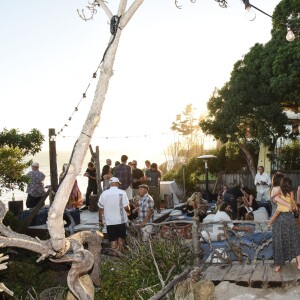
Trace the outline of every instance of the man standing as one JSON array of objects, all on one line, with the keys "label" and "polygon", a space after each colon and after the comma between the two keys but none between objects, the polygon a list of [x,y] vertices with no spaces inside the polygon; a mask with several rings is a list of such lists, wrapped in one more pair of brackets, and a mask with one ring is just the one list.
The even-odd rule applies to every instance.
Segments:
[{"label": "man standing", "polygon": [[137,194],[138,196],[138,190],[140,185],[141,185],[144,178],[144,173],[141,169],[137,168],[137,162],[138,161],[134,160],[132,162],[132,195],[133,199]]},{"label": "man standing", "polygon": [[131,167],[126,164],[128,159],[128,156],[126,155],[122,155],[121,158],[121,164],[116,167],[114,171],[114,176],[118,178],[119,179],[121,183],[119,188],[125,191],[127,195],[128,199],[132,199],[132,186],[131,188],[132,182],[132,172]]},{"label": "man standing", "polygon": [[94,196],[95,195],[97,194],[97,186],[96,169],[93,162],[89,162],[88,165],[88,167],[84,175],[84,176],[88,177],[88,184],[86,192],[86,207],[90,206],[89,205],[89,198],[92,192]]},{"label": "man standing", "polygon": [[112,175],[114,176],[115,169],[119,164],[120,166],[120,162],[119,161],[115,161],[115,165],[114,166],[111,170]]},{"label": "man standing", "polygon": [[151,236],[153,225],[147,225],[147,223],[153,223],[154,219],[154,202],[151,196],[148,194],[149,188],[147,185],[143,184],[139,186],[139,197],[140,195],[138,210],[138,218],[140,222],[140,229],[141,227],[143,241],[147,241]]},{"label": "man standing", "polygon": [[128,198],[124,190],[119,189],[119,186],[121,183],[117,177],[113,177],[109,180],[110,184],[110,188],[104,191],[101,195],[98,203],[99,209],[99,225],[103,227],[103,222],[102,217],[104,214],[105,222],[107,227],[107,231],[108,239],[111,243],[111,249],[121,252],[124,250],[124,246],[126,237],[126,223],[128,220],[127,215],[130,211]]},{"label": "man standing", "polygon": [[28,194],[27,198],[26,203],[27,208],[34,208],[42,198],[45,194],[44,187],[44,181],[45,177],[44,173],[40,172],[39,169],[39,163],[35,162],[33,162],[31,166],[32,170],[27,173],[27,175],[29,178],[29,182],[27,187],[27,191],[26,191]]},{"label": "man standing", "polygon": [[264,168],[263,166],[259,166],[258,169],[258,173],[256,174],[254,182],[256,186],[257,192],[256,201],[259,202],[263,199],[267,201],[271,200],[270,199],[270,195],[269,191],[270,191],[271,180],[269,174],[268,175],[265,171],[264,173]]},{"label": "man standing", "polygon": [[157,213],[160,213],[160,187],[161,173],[158,169],[158,167],[156,163],[152,163],[150,169],[146,170],[145,174],[146,176],[146,182],[149,187],[149,194],[153,197],[155,204],[155,208],[157,209]]}]

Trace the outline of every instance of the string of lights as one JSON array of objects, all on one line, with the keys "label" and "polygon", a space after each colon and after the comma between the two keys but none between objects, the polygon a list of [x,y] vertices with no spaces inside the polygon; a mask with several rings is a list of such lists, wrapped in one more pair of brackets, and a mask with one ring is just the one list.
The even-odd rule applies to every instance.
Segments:
[{"label": "string of lights", "polygon": [[[73,117],[75,113],[79,111],[79,107],[83,99],[87,98],[87,93],[93,81],[93,80],[97,78],[97,74],[100,67],[103,62],[108,51],[113,42],[114,42],[116,34],[118,29],[120,29],[119,24],[121,17],[115,15],[111,18],[110,23],[110,29],[111,37],[110,41],[105,50],[102,58],[100,63],[99,63],[97,68],[95,72],[93,73],[91,81],[90,81],[82,95],[78,103],[75,107],[74,110],[70,116],[59,131],[57,132],[56,136],[60,136],[66,126],[67,128],[70,122],[71,122]],[[52,136],[51,139],[53,139]]]},{"label": "string of lights", "polygon": [[[155,136],[160,135],[167,135],[174,134],[174,132],[160,132],[162,133],[150,134],[135,135],[117,136],[93,136],[93,138],[98,139],[122,139],[139,138],[146,138]],[[64,134],[63,138],[77,138],[77,136],[65,135]]]},{"label": "string of lights", "polygon": [[[259,8],[251,4],[249,0],[242,0],[245,6],[247,17],[250,21],[253,21],[256,17],[256,15],[253,9],[254,9],[264,14],[269,17],[273,20],[278,24],[280,24],[286,27],[287,29],[287,33],[286,37],[287,41],[292,42],[295,38],[300,36],[300,26],[293,26],[287,22],[285,23],[275,19],[269,14],[265,12]],[[215,0],[219,5],[222,8],[227,8],[228,6],[228,0]],[[180,9],[183,7],[178,3],[178,0],[175,0],[175,6]],[[193,3],[197,2],[195,1],[197,0],[189,0]]]},{"label": "string of lights", "polygon": [[[298,27],[292,26],[287,22],[285,23],[275,19],[272,15],[269,14],[257,7],[252,4],[251,4],[249,0],[242,0],[245,6],[246,14],[249,21],[253,21],[256,17],[256,12],[252,9],[254,9],[265,15],[269,17],[276,23],[285,26],[287,29],[287,33],[286,37],[287,41],[291,42],[295,40],[294,39],[300,35],[300,31]],[[214,0],[219,3],[219,6],[223,8],[227,8],[228,4],[227,0]]]}]

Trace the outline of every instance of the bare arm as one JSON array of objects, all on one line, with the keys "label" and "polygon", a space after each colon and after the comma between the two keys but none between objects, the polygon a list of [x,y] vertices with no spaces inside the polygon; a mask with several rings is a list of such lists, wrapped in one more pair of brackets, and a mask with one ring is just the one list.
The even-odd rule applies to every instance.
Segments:
[{"label": "bare arm", "polygon": [[147,213],[145,220],[140,224],[141,228],[142,226],[143,228],[150,219],[152,215],[154,210],[152,209],[150,209]]},{"label": "bare arm", "polygon": [[130,214],[130,206],[128,205],[124,207],[125,211]]},{"label": "bare arm", "polygon": [[276,194],[274,199],[273,201],[274,203],[278,203],[287,207],[290,209],[292,208],[291,204],[286,201],[282,199],[280,195],[282,194],[280,192],[278,196],[278,194]]},{"label": "bare arm", "polygon": [[242,231],[251,232],[254,230],[250,227],[245,227],[233,226],[232,229],[236,231]]}]

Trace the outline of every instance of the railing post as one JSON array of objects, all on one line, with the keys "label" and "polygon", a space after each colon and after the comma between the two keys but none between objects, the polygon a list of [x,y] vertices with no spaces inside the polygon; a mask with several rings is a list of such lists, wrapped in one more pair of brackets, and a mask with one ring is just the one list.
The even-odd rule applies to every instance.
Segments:
[{"label": "railing post", "polygon": [[201,251],[200,247],[199,230],[199,213],[200,203],[200,199],[202,196],[200,192],[198,192],[197,194],[196,192],[195,205],[194,214],[193,218],[192,231],[192,241],[194,257],[194,262],[195,266],[200,266],[200,257]]},{"label": "railing post", "polygon": [[[49,131],[49,150],[50,170],[50,174],[51,188],[54,193],[56,193],[58,188],[58,181],[57,162],[56,145],[55,136],[56,138],[55,129],[50,128]],[[54,194],[52,193],[51,192],[49,196],[50,200],[50,203],[51,205],[54,199]]]}]

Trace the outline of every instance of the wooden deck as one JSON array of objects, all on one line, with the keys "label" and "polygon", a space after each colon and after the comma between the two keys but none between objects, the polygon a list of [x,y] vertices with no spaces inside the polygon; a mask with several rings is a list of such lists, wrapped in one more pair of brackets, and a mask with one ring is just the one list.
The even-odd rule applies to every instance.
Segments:
[{"label": "wooden deck", "polygon": [[220,264],[204,265],[202,273],[208,279],[212,280],[216,285],[222,281],[229,281],[241,286],[258,288],[269,287],[282,287],[299,285],[300,281],[300,270],[298,270],[294,259],[291,263],[286,263],[281,272],[274,272],[273,261],[259,261],[254,264],[242,264],[238,262],[233,262],[232,265],[222,265]]}]

